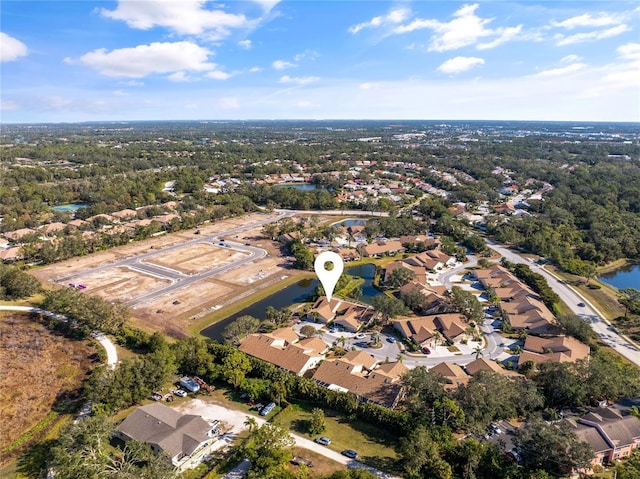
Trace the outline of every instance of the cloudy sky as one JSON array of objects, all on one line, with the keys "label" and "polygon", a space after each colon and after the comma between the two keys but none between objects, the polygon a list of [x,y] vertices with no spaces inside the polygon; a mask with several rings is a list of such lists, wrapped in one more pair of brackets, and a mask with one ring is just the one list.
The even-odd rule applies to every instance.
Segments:
[{"label": "cloudy sky", "polygon": [[640,7],[637,1],[499,1],[468,3],[449,1],[342,1],[268,0],[215,2],[203,0],[171,0],[67,1],[3,0],[0,14],[1,90],[1,122],[50,122],[104,120],[231,119],[448,119],[640,121]]}]

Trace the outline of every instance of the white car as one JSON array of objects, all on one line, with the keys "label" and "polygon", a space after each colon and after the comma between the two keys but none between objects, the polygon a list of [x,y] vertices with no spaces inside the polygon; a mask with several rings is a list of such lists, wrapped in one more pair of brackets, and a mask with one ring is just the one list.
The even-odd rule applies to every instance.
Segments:
[{"label": "white car", "polygon": [[355,335],[355,338],[358,339],[362,339],[366,338],[366,334],[364,333],[359,333]]},{"label": "white car", "polygon": [[176,394],[174,395],[181,397],[185,397],[187,396],[187,392],[181,389],[179,389],[173,393]]}]

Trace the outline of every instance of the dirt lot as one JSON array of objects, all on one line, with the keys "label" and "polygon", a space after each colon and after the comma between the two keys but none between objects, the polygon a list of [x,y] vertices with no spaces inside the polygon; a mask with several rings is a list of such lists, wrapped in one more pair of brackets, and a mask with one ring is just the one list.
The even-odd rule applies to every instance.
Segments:
[{"label": "dirt lot", "polygon": [[174,269],[186,274],[200,273],[208,269],[216,267],[236,261],[248,255],[247,253],[236,251],[207,243],[200,243],[190,247],[155,256],[147,262]]},{"label": "dirt lot", "polygon": [[93,364],[90,358],[94,351],[86,342],[73,341],[52,333],[43,326],[29,319],[27,315],[18,313],[0,313],[0,369],[0,451],[4,451],[14,440],[34,426],[50,412],[59,396],[58,404],[72,397]]},{"label": "dirt lot", "polygon": [[[164,235],[92,255],[78,258],[32,270],[33,274],[46,286],[59,287],[71,282],[88,286],[85,292],[98,295],[110,301],[120,301],[129,303],[149,294],[164,289],[172,283],[171,279],[163,276],[162,270],[158,273],[138,271],[136,264],[118,266],[117,262],[138,257],[143,254],[149,255],[138,264],[171,269],[185,275],[199,274],[211,269],[232,263],[246,257],[248,253],[209,243],[186,243],[214,234],[221,240],[225,239],[261,248],[267,251],[268,255],[218,275],[202,279],[135,305],[132,309],[133,323],[146,330],[159,330],[176,337],[184,337],[192,318],[201,315],[203,311],[212,311],[269,285],[290,271],[280,252],[280,244],[262,239],[260,226],[225,236],[225,232],[265,217],[255,214],[198,227],[199,235],[194,234],[196,230],[185,231],[169,235]],[[167,251],[162,249],[181,244],[185,246]]]}]

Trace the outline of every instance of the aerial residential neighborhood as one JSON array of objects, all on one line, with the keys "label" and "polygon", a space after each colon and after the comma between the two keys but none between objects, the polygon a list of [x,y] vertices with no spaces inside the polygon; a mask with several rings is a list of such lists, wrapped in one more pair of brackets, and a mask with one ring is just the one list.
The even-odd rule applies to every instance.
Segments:
[{"label": "aerial residential neighborhood", "polygon": [[[618,230],[601,228],[611,239],[592,238],[559,193],[575,188],[572,170],[591,167],[584,158],[605,144],[638,157],[635,130],[622,128],[616,134],[519,128],[513,137],[496,124],[478,128],[428,125],[415,135],[416,125],[387,126],[368,122],[336,132],[303,121],[299,126],[270,124],[260,137],[238,126],[186,125],[170,133],[134,129],[126,136],[105,126],[100,138],[69,125],[56,132],[12,126],[2,137],[4,190],[9,194],[0,211],[3,355],[16,358],[7,375],[3,404],[33,404],[22,417],[12,407],[2,413],[8,427],[19,431],[62,430],[42,467],[66,473],[74,453],[69,441],[83,441],[88,430],[97,431],[101,458],[121,454],[140,475],[152,470],[155,477],[225,477],[229,470],[252,477],[324,477],[361,467],[374,477],[431,477],[430,460],[444,461],[445,477],[462,477],[471,460],[461,452],[476,447],[488,472],[476,477],[530,478],[533,473],[565,478],[582,474],[626,474],[635,464],[640,437],[638,296],[633,287],[613,290],[598,271],[634,255],[630,245],[607,250]],[[507,159],[505,135],[529,155],[529,140],[555,151],[578,148],[580,152],[532,172],[527,161]],[[327,251],[339,254],[345,269],[328,295],[314,271],[314,260]],[[5,443],[6,465],[20,475],[20,459],[40,444],[41,436],[32,431]],[[107,151],[121,161],[127,176],[108,185],[92,178],[98,156]],[[14,384],[27,373],[38,386],[39,404]],[[41,192],[37,208],[9,185]],[[153,168],[138,167],[141,146],[154,152]],[[49,175],[50,183],[33,183],[21,175],[27,169]],[[68,364],[66,381],[53,374],[57,360]],[[203,157],[219,150],[233,157],[212,161]],[[194,128],[200,140],[191,144],[180,138]],[[70,156],[77,141],[93,153]],[[482,163],[484,147],[503,152]],[[92,185],[92,194],[76,192],[82,181]],[[621,160],[604,156],[598,160],[612,168]],[[42,351],[40,365],[29,360],[31,350]],[[257,145],[274,154],[255,159]],[[566,248],[571,234],[577,246]]]}]

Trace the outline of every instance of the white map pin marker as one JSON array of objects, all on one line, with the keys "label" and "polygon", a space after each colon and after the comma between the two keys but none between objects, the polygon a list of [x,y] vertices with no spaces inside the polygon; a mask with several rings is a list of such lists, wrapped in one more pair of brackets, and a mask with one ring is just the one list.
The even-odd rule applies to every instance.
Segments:
[{"label": "white map pin marker", "polygon": [[[315,271],[323,287],[329,302],[331,301],[332,295],[335,287],[344,269],[344,264],[342,258],[336,253],[328,251],[323,252],[315,259],[314,266]],[[327,270],[324,265],[328,262],[333,264],[333,270]]]}]

